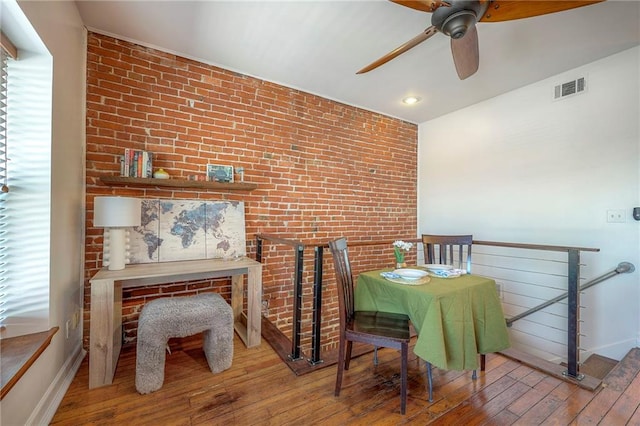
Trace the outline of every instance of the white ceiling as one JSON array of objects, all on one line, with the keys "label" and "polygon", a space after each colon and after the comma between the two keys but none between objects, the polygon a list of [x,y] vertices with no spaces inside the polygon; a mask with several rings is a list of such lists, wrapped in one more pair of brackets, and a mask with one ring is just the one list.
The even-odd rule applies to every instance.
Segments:
[{"label": "white ceiling", "polygon": [[[383,0],[322,1],[318,0],[276,1],[109,1],[76,0],[79,10],[87,29],[193,59],[415,123],[420,123],[640,44],[640,2],[635,0],[614,0],[549,15],[507,22],[478,24],[480,51],[480,65],[478,73],[463,81],[458,79],[451,55],[449,38],[440,33],[381,67],[366,74],[356,76],[357,71],[421,32],[430,25],[431,14],[418,11]],[[418,95],[423,101],[409,108],[400,101],[407,95]]]}]

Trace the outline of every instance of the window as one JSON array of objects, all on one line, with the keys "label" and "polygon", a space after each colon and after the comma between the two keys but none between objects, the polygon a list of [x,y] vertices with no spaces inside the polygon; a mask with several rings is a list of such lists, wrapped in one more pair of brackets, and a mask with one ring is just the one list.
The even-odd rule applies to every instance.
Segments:
[{"label": "window", "polygon": [[[6,145],[7,98],[7,93],[8,85],[7,80],[8,62],[10,57],[15,58],[16,54],[12,54],[8,52],[16,52],[15,48],[5,35],[1,33],[0,52],[0,189],[0,193],[4,194],[9,192],[7,172],[7,163],[8,159]],[[7,300],[6,275],[5,277],[7,251],[5,238],[8,231],[5,225],[7,220],[6,213],[5,196],[0,197],[0,326],[4,327],[6,320]]]},{"label": "window", "polygon": [[[0,121],[0,183],[4,189],[0,194],[0,323],[3,338],[46,330],[49,326],[50,196],[52,70],[52,57],[16,3],[2,1],[3,20],[2,39],[2,85]],[[12,52],[10,41],[21,41]]]}]

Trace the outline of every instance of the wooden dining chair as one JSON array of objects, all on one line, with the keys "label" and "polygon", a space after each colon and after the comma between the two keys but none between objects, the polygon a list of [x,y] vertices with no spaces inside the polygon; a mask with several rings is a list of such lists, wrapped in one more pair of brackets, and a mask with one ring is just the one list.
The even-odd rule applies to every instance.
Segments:
[{"label": "wooden dining chair", "polygon": [[[465,264],[467,273],[471,273],[471,265],[472,235],[433,235],[423,234],[422,237],[425,263],[430,264],[440,264],[455,265],[456,261],[460,270]],[[466,259],[465,256],[465,247],[466,249]]]},{"label": "wooden dining chair", "polygon": [[[347,243],[344,237],[328,243],[333,257],[338,293],[340,326],[338,365],[334,396],[339,396],[342,383],[343,372],[349,368],[352,352],[352,343],[357,342],[387,348],[399,349],[401,353],[401,403],[400,408],[401,414],[405,414],[406,409],[407,391],[408,350],[410,339],[409,317],[405,314],[389,313],[373,311],[354,311],[354,286],[352,273],[348,255]],[[429,400],[432,401],[432,384],[431,365],[427,362],[427,372],[429,388]]]},{"label": "wooden dining chair", "polygon": [[[423,234],[422,237],[425,263],[430,264],[440,264],[455,265],[456,261],[460,270],[466,264],[466,272],[470,275],[471,269],[472,235],[439,235]],[[480,354],[480,359],[481,371],[485,371],[486,358],[486,354]],[[476,369],[473,372],[473,379],[477,378]]]}]

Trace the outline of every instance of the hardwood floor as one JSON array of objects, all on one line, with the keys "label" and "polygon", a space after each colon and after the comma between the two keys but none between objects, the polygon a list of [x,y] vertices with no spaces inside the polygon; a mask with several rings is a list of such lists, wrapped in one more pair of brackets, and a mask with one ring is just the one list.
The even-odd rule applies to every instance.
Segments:
[{"label": "hardwood floor", "polygon": [[287,367],[264,339],[260,347],[247,349],[236,336],[234,343],[234,362],[230,369],[218,374],[211,374],[197,340],[172,342],[172,355],[167,355],[164,386],[158,391],[144,396],[135,391],[135,348],[123,348],[113,385],[92,390],[88,390],[88,356],[84,361],[52,421],[54,425],[118,424],[135,425],[291,425],[336,425],[340,424],[363,425],[433,424],[438,425],[569,425],[594,424],[611,425],[640,424],[640,350],[634,349],[605,379],[604,386],[593,392],[544,374],[501,355],[488,354],[486,371],[474,382],[470,372],[445,371],[434,368],[434,401],[429,404],[425,387],[425,364],[417,362],[411,350],[409,368],[409,391],[406,416],[399,415],[399,357],[396,351],[385,349],[379,350],[380,364],[374,368],[371,353],[354,359],[344,377],[341,395],[334,398],[335,364],[298,377]]}]

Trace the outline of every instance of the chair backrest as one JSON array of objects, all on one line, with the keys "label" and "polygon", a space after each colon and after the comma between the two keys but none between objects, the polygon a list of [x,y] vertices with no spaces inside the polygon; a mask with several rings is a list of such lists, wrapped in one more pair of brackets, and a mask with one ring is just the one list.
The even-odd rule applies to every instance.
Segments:
[{"label": "chair backrest", "polygon": [[332,254],[338,291],[340,322],[342,329],[354,315],[354,289],[352,273],[348,255],[347,242],[345,238],[341,238],[334,241],[329,242],[329,247]]},{"label": "chair backrest", "polygon": [[[471,273],[471,261],[472,235],[429,235],[423,234],[422,237],[425,261],[428,264],[444,264],[455,265],[454,249],[456,249],[458,255],[457,258],[458,267],[462,269],[465,264],[467,273]],[[464,257],[465,248],[466,246],[466,260]]]}]

